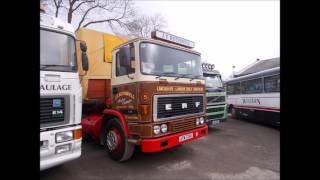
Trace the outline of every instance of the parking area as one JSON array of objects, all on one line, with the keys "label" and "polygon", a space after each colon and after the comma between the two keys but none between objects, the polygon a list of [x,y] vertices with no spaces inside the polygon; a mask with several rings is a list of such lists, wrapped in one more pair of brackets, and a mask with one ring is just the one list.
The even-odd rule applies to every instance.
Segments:
[{"label": "parking area", "polygon": [[40,178],[44,180],[75,180],[90,179],[94,180],[107,179],[135,180],[142,179],[183,179],[234,180],[273,180],[280,179],[280,131],[275,128],[259,124],[229,118],[226,122],[219,124],[214,127],[209,127],[209,133],[207,137],[158,153],[143,153],[138,150],[130,161],[120,163],[110,160],[104,148],[91,141],[83,142],[81,158],[64,164],[64,165],[46,170],[40,173]]}]

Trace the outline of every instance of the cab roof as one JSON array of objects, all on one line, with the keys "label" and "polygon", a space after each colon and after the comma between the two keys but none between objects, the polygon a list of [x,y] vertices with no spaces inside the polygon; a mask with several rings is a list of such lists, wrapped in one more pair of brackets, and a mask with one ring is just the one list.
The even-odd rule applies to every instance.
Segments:
[{"label": "cab roof", "polygon": [[143,38],[139,37],[141,38],[135,38],[130,40],[123,44],[116,46],[113,50],[113,51],[121,47],[122,46],[124,46],[134,42],[141,41],[150,42],[166,46],[178,49],[192,53],[196,54],[200,56],[202,54],[194,50],[177,45],[173,43],[169,43],[164,41],[148,38]]},{"label": "cab roof", "polygon": [[55,30],[66,32],[72,34],[76,33],[75,32],[74,27],[69,23],[64,22],[60,19],[56,18],[55,17],[44,13],[40,13],[40,26],[43,27],[50,29]]}]

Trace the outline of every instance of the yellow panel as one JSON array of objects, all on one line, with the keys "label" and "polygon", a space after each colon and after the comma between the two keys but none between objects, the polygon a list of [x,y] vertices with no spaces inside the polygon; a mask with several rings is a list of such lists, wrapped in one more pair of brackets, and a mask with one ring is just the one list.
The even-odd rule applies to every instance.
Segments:
[{"label": "yellow panel", "polygon": [[117,36],[105,33],[103,36],[104,41],[104,45],[105,49],[104,48],[105,56],[105,60],[106,62],[110,62],[111,64],[112,60],[112,52],[113,48],[114,48],[119,45],[126,42],[127,41],[129,40],[126,38],[121,38]]},{"label": "yellow panel", "polygon": [[83,89],[83,99],[87,99],[88,79],[111,79],[112,61],[112,49],[122,43],[127,41],[129,39],[122,38],[109,34],[85,28],[80,28],[76,33],[77,39],[85,41],[87,45],[87,53],[89,61],[89,70],[86,72],[82,70],[81,59],[81,51],[79,47],[79,41],[77,44],[77,52],[78,68],[81,80],[81,84]]},{"label": "yellow panel", "polygon": [[89,70],[86,72],[82,71],[81,58],[81,51],[79,47],[79,43],[77,43],[77,47],[78,65],[79,73],[82,79],[81,84],[83,88],[83,99],[86,99],[88,84],[88,79],[111,79],[111,63],[108,63],[104,61],[104,48],[103,35],[104,33],[89,29],[84,28],[80,28],[76,33],[77,39],[85,41],[87,45],[87,53],[89,61]]}]

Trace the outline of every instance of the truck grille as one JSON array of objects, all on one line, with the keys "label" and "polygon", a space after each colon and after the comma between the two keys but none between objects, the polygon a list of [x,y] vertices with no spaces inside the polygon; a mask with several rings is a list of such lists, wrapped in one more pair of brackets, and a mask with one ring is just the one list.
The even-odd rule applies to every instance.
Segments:
[{"label": "truck grille", "polygon": [[211,108],[206,110],[207,113],[218,112],[224,111],[224,107],[219,107],[217,108]]},{"label": "truck grille", "polygon": [[207,117],[208,120],[222,118],[224,115],[224,113],[221,114],[209,115]]},{"label": "truck grille", "polygon": [[225,96],[210,96],[208,97],[207,95],[207,103],[214,103],[221,102],[225,102]]},{"label": "truck grille", "polygon": [[192,129],[196,127],[195,120],[196,119],[191,119],[187,120],[175,122],[172,122],[171,125],[171,132],[176,133],[174,132],[179,132],[188,130]]},{"label": "truck grille", "polygon": [[48,97],[44,98],[40,98],[40,123],[44,123],[63,122],[65,119],[65,98],[63,97]]},{"label": "truck grille", "polygon": [[[202,95],[196,94],[198,95],[157,95],[155,96],[154,107],[154,119],[169,119],[181,116],[203,113],[204,111],[203,100],[204,102],[204,96]],[[166,109],[166,105],[170,105],[170,109]]]}]

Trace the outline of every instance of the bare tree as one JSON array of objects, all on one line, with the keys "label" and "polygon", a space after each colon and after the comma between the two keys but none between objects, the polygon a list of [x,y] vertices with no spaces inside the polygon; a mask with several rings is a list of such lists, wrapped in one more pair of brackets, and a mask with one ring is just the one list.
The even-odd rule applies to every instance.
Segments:
[{"label": "bare tree", "polygon": [[[64,10],[64,14],[65,14],[67,18],[67,22],[75,25],[77,30],[82,27],[86,27],[93,24],[102,23],[107,23],[111,26],[114,26],[114,22],[115,23],[120,26],[125,26],[126,21],[131,18],[135,15],[132,0],[43,0],[49,7],[54,9],[55,15],[57,18],[61,12],[60,10]],[[78,19],[73,17],[78,16]]]},{"label": "bare tree", "polygon": [[166,25],[166,21],[163,16],[159,15],[161,14],[157,14],[153,16],[148,16],[144,15],[136,18],[126,24],[131,36],[142,37],[150,37],[152,31],[156,30],[160,30],[164,28]]},{"label": "bare tree", "polygon": [[149,37],[151,32],[151,31],[160,29],[165,27],[166,23],[165,19],[159,14],[152,16],[148,16],[144,15],[138,16],[132,0],[41,0],[40,3],[45,4],[47,8],[49,8],[56,17],[63,15],[66,19],[68,23],[72,23],[76,28],[76,30],[82,27],[87,27],[94,24],[103,23],[107,24],[111,29],[114,33],[119,34],[132,36],[137,37]]}]

